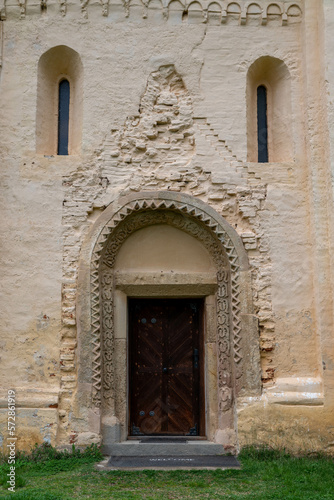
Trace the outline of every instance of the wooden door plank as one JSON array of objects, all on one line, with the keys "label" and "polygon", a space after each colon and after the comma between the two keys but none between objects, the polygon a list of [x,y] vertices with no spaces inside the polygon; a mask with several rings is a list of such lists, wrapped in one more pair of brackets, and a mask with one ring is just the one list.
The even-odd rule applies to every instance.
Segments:
[{"label": "wooden door plank", "polygon": [[133,428],[139,428],[141,432],[148,434],[161,433],[161,422],[166,421],[167,413],[159,403],[162,399],[162,354],[165,348],[164,343],[161,313],[161,309],[158,304],[153,304],[146,301],[129,301],[130,319],[130,348],[129,352],[130,364],[130,434],[133,434]]},{"label": "wooden door plank", "polygon": [[198,377],[199,379],[199,371],[194,369],[193,357],[194,349],[199,348],[198,341],[198,309],[199,303],[195,300],[178,300],[170,304],[168,331],[170,363],[171,367],[169,393],[169,401],[176,408],[168,412],[169,431],[185,434],[189,433],[190,429],[198,423],[199,418],[198,399],[197,395],[199,388]]}]

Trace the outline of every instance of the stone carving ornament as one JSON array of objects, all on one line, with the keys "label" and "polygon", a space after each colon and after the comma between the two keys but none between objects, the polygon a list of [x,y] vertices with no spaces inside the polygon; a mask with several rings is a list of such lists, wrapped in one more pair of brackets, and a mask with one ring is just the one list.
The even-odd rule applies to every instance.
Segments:
[{"label": "stone carving ornament", "polygon": [[[232,386],[234,377],[239,378],[241,374],[240,363],[242,359],[239,310],[238,257],[232,241],[225,230],[209,215],[202,210],[189,204],[176,201],[153,200],[131,201],[115,214],[104,227],[95,246],[91,266],[91,304],[93,359],[93,404],[99,407],[102,403],[107,405],[111,411],[115,412],[114,379],[114,365],[113,361],[114,345],[113,269],[118,251],[126,239],[135,231],[154,224],[168,224],[186,232],[201,241],[210,253],[218,269],[217,276],[218,289],[217,294],[217,324],[219,408],[222,413],[231,407],[233,396]],[[232,366],[231,349],[233,353],[234,368]],[[229,330],[232,322],[232,332]]]},{"label": "stone carving ornament", "polygon": [[[210,14],[215,13],[215,17],[219,19],[218,24],[222,25],[227,24],[230,18],[238,24],[242,26],[247,24],[250,18],[257,19],[258,25],[270,25],[272,19],[279,20],[284,27],[289,24],[293,25],[297,22],[301,21],[303,13],[301,0],[268,3],[266,0],[257,0],[257,2],[246,2],[246,6],[241,0],[236,0],[225,3],[220,0],[216,0],[211,5],[215,6],[214,10],[210,10],[204,2],[197,1],[196,6],[198,7],[197,11],[203,14],[192,19],[192,23],[200,24],[210,22]],[[109,0],[102,0],[101,2],[91,5],[91,9],[98,9],[103,16],[107,17],[111,7],[115,7],[123,6],[124,17],[129,19],[132,6],[130,0],[122,0],[109,5]],[[81,15],[86,19],[88,16],[87,7],[90,0],[84,0],[72,5],[72,9],[78,6],[77,15],[81,10]],[[170,13],[172,1],[161,2],[160,7],[164,21],[168,21]],[[139,18],[146,20],[148,17],[148,12],[150,8],[150,1],[143,0],[133,6],[142,5],[142,12]],[[20,19],[26,19],[26,1],[18,0],[17,5],[19,9]],[[180,5],[184,8],[180,12],[188,15],[191,12],[192,2],[181,2]],[[60,0],[60,12],[63,17],[67,15],[67,0]],[[6,1],[0,2],[0,12],[1,20],[6,20]],[[46,0],[41,0],[41,10],[45,10],[47,6]],[[183,16],[183,21],[187,23],[187,16]]]}]

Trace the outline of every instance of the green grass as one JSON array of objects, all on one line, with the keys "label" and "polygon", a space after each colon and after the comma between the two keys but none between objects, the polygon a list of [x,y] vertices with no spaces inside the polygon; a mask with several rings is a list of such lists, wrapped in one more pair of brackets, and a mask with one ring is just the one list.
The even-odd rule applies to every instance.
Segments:
[{"label": "green grass", "polygon": [[[22,456],[18,461],[17,474],[21,482],[14,495],[6,490],[6,484],[0,485],[0,499],[13,495],[17,500],[58,500],[83,499],[121,499],[142,500],[207,499],[288,500],[292,499],[319,500],[334,499],[334,462],[332,458],[320,455],[313,457],[293,457],[283,451],[251,448],[244,449],[238,458],[242,464],[242,470],[180,471],[140,471],[136,472],[106,471],[96,471],[93,463],[99,460],[100,454],[96,446],[84,454],[75,449],[72,453],[59,454],[48,446],[44,450],[35,452],[35,457]],[[3,464],[0,468],[0,478],[4,473],[7,465]]]}]

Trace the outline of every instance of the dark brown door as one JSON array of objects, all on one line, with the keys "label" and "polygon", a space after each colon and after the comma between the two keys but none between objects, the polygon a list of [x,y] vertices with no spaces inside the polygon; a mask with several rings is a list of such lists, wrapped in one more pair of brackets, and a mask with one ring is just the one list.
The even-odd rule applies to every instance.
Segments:
[{"label": "dark brown door", "polygon": [[198,299],[129,299],[130,381],[129,385],[130,393],[130,435],[150,434],[199,435],[201,427],[200,416],[200,377],[202,360],[201,343],[201,319],[202,301]]}]

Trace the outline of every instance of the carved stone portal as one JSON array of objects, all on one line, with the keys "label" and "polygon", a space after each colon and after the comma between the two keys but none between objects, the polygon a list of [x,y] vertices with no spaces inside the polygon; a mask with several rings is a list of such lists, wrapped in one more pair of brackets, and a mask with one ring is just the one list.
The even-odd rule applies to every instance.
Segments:
[{"label": "carved stone portal", "polygon": [[157,224],[165,224],[183,231],[198,239],[211,255],[217,269],[216,318],[216,339],[218,363],[218,412],[220,417],[232,408],[235,392],[240,390],[242,370],[242,353],[240,319],[239,276],[239,259],[236,247],[229,234],[233,229],[226,230],[221,223],[220,217],[215,218],[213,209],[203,210],[203,204],[196,200],[194,205],[190,202],[191,198],[183,195],[182,199],[169,192],[165,199],[160,199],[161,193],[156,197],[151,193],[145,193],[146,197],[128,201],[105,224],[94,247],[91,264],[91,304],[93,359],[93,387],[92,402],[95,407],[107,408],[110,415],[115,415],[114,372],[115,363],[114,356],[115,345],[114,324],[114,267],[117,254],[122,245],[131,234],[140,229]]}]

